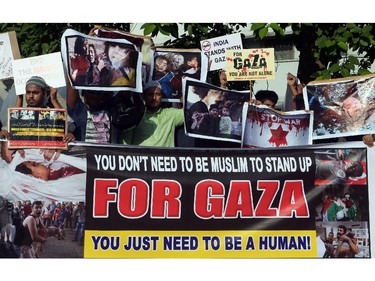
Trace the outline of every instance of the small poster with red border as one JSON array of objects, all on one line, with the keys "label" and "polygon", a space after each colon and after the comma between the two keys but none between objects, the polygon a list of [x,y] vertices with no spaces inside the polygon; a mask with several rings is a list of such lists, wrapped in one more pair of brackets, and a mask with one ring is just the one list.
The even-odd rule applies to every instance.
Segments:
[{"label": "small poster with red border", "polygon": [[66,109],[34,108],[18,108],[8,108],[8,125],[10,136],[8,143],[8,148],[37,148],[60,149],[67,149],[67,144],[63,139],[67,132],[67,114]]}]

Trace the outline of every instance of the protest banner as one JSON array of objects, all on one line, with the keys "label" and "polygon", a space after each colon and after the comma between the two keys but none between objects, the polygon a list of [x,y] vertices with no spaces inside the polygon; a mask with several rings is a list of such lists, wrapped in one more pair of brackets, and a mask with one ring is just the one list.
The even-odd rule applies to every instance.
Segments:
[{"label": "protest banner", "polygon": [[13,78],[13,61],[21,58],[20,52],[16,35],[17,34],[13,31],[9,32],[0,34],[0,80],[6,79]]},{"label": "protest banner", "polygon": [[[330,229],[337,230],[340,225],[355,229],[356,233],[365,233],[359,237],[362,242],[357,256],[370,257],[369,246],[369,207],[368,186],[354,183],[338,185],[315,185],[314,178],[336,178],[335,174],[321,173],[319,163],[327,149],[313,148],[258,150],[205,150],[204,155],[200,149],[176,149],[172,150],[124,147],[120,150],[112,148],[87,147],[87,161],[92,164],[88,166],[87,212],[85,238],[85,257],[90,258],[289,258],[305,258],[322,257],[328,248],[330,255],[339,256],[344,253],[324,246],[324,240]],[[346,149],[338,146],[333,152],[344,151],[348,160],[358,158],[367,163],[366,149],[350,147]],[[323,212],[323,199],[328,196],[332,198],[330,214],[327,218]],[[325,165],[335,166],[337,159],[330,159]]]},{"label": "protest banner", "polygon": [[257,106],[246,103],[244,106],[243,114],[244,125],[243,142],[243,147],[272,147],[291,146],[312,145],[313,112],[300,111],[282,112],[274,110],[264,105]]},{"label": "protest banner", "polygon": [[243,106],[250,98],[250,92],[226,90],[212,85],[208,83],[201,82],[190,78],[183,79],[184,113],[185,123],[184,121],[185,130],[185,134],[189,136],[198,138],[227,141],[241,143],[242,135],[242,114]]},{"label": "protest banner", "polygon": [[8,141],[8,147],[12,149],[17,148],[38,148],[61,149],[67,149],[67,142],[63,141],[67,131],[67,114],[66,109],[34,108],[16,108],[12,107],[8,109],[8,127],[10,138]]},{"label": "protest banner", "polygon": [[221,69],[226,69],[226,50],[239,50],[243,49],[242,41],[240,32],[239,33],[231,34],[213,38],[207,39],[201,41],[201,49],[204,54],[209,58],[210,66],[210,71]]},{"label": "protest banner", "polygon": [[273,48],[263,48],[259,49],[253,49],[231,50],[226,50],[227,64],[226,62],[227,81],[253,80],[270,80],[274,79],[275,75],[275,71],[274,62],[275,61]]},{"label": "protest banner", "polygon": [[104,91],[115,91],[128,90],[138,92],[142,92],[142,53],[137,50],[136,46],[126,39],[102,38],[95,36],[89,36],[71,29],[67,29],[63,34],[61,40],[61,53],[65,67],[68,71],[68,75],[70,82],[75,89],[82,89]]},{"label": "protest banner", "polygon": [[43,77],[47,84],[55,88],[64,87],[66,86],[66,83],[63,66],[60,52],[54,53],[38,56],[15,60],[13,63],[13,69],[16,92],[17,95],[21,95],[25,94],[25,86],[28,79],[33,76],[38,76]]},{"label": "protest banner", "polygon": [[198,80],[205,81],[207,74],[208,61],[206,56],[198,49],[178,49],[156,48],[154,55],[154,62],[152,72],[152,80],[160,83],[162,91],[162,101],[173,102],[180,102],[182,95],[182,78],[189,77]]},{"label": "protest banner", "polygon": [[372,134],[375,133],[375,75],[360,76],[310,82],[304,89],[304,99],[306,107],[314,112],[313,139],[322,139],[344,137],[358,135]]},{"label": "protest banner", "polygon": [[[366,167],[371,166],[374,158],[373,150],[365,148],[362,143],[349,142],[324,146],[285,147],[262,149],[215,149],[157,148],[115,145],[103,145],[80,143],[74,144],[53,163],[46,161],[37,149],[26,149],[24,158],[16,151],[10,164],[1,160],[0,178],[8,184],[0,185],[0,196],[9,200],[32,200],[85,201],[86,211],[84,238],[84,258],[291,258],[354,257],[371,258],[371,240],[373,233],[370,228],[374,220],[371,209],[374,196],[369,191],[374,182],[373,176],[367,173]],[[21,172],[13,167],[32,161],[46,166],[65,162],[61,166],[75,165],[69,172],[58,173],[61,178],[44,180]],[[343,227],[352,229],[357,247],[340,244],[339,229]],[[330,231],[334,232],[337,242],[327,246],[325,241]],[[363,168],[350,169],[359,161]],[[340,165],[343,158],[349,166]]]}]

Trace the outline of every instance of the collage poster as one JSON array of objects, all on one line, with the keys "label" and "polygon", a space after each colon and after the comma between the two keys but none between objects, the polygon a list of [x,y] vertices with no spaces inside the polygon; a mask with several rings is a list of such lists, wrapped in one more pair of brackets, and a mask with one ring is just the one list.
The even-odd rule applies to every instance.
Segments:
[{"label": "collage poster", "polygon": [[67,132],[67,113],[66,109],[34,108],[8,108],[8,127],[10,138],[8,141],[8,148],[12,149],[17,148],[38,148],[61,149],[67,149],[67,144],[64,140],[65,135]]},{"label": "collage poster", "polygon": [[[84,228],[73,229],[68,222],[65,227],[56,227],[60,232],[54,237],[49,237],[43,252],[39,253],[41,258],[73,257],[95,259],[118,258],[122,259],[145,258],[331,258],[345,257],[372,258],[371,229],[372,224],[371,205],[373,195],[369,191],[375,180],[368,174],[368,167],[373,165],[374,152],[358,142],[325,146],[302,146],[291,148],[223,149],[149,148],[145,147],[75,144],[55,158],[37,149],[28,149],[12,150],[13,156],[0,160],[0,177],[1,181],[0,192],[2,211],[6,212],[10,202],[15,209],[19,204],[42,200],[44,208],[71,208],[79,211],[80,217],[76,223],[85,221]],[[10,249],[0,248],[1,257],[7,257]],[[72,236],[81,239],[80,244],[70,240]]]}]

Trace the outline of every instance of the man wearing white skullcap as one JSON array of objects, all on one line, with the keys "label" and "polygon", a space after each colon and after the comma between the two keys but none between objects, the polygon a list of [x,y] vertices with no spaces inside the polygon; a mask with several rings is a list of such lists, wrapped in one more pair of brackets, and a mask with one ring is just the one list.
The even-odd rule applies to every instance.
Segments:
[{"label": "man wearing white skullcap", "polygon": [[[49,86],[42,77],[37,76],[33,76],[27,80],[25,88],[26,92],[26,99],[27,107],[40,107],[44,108],[48,107],[48,102],[50,102],[53,108],[62,109],[62,107],[57,98],[57,89]],[[15,151],[7,149],[7,142],[1,142],[1,157],[9,163],[12,159],[12,155]],[[68,132],[64,137],[63,141],[68,142],[75,141],[75,138],[73,134]],[[16,107],[23,107],[23,95],[18,95],[16,103]],[[2,130],[0,133],[0,138],[4,138],[9,139],[11,134],[6,130]],[[57,151],[57,153],[49,153],[56,159],[60,156],[60,151]],[[55,150],[46,150],[44,155],[46,155],[50,152]],[[48,93],[50,97],[50,100],[48,100]],[[45,156],[48,158],[52,156]]]}]

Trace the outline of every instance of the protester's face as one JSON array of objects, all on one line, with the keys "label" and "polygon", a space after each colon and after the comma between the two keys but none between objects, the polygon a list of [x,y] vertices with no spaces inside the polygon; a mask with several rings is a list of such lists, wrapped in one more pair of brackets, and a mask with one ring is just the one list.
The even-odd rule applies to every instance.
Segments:
[{"label": "protester's face", "polygon": [[103,100],[103,95],[105,95],[101,92],[97,92],[93,91],[91,92],[85,92],[84,97],[84,101],[85,103],[91,111],[96,111],[100,106]]},{"label": "protester's face", "polygon": [[24,165],[31,170],[31,173],[34,177],[45,180],[48,180],[49,176],[49,170],[47,167],[40,163],[30,161],[26,161],[25,163],[24,161]]},{"label": "protester's face", "polygon": [[268,99],[265,99],[262,104],[267,106],[273,109],[275,109],[275,103]]},{"label": "protester's face", "polygon": [[160,58],[157,58],[155,62],[155,66],[156,70],[162,72],[166,72],[168,67],[168,61],[164,59]]},{"label": "protester's face", "polygon": [[145,103],[148,110],[155,111],[159,109],[161,105],[162,93],[160,88],[152,87],[148,89],[147,89],[144,94]]},{"label": "protester's face", "polygon": [[39,107],[43,105],[44,95],[45,97],[45,92],[41,87],[34,85],[28,85],[26,88],[26,102],[29,107]]},{"label": "protester's face", "polygon": [[127,66],[127,60],[130,50],[127,48],[121,47],[118,45],[110,45],[108,49],[108,57],[112,64],[115,68],[119,68]]}]

